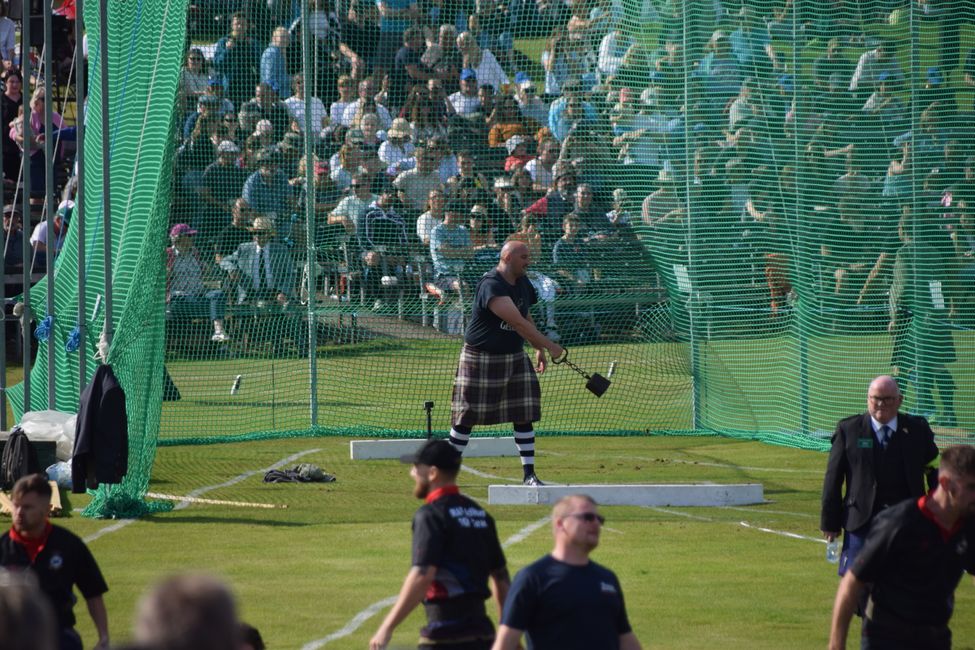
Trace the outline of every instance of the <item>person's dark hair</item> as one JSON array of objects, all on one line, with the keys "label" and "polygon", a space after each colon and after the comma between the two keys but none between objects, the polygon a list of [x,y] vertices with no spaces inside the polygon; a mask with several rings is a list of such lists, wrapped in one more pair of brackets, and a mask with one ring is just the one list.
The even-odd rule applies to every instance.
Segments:
[{"label": "person's dark hair", "polygon": [[259,631],[253,626],[245,622],[241,622],[239,626],[240,628],[241,640],[244,644],[249,646],[253,650],[265,650],[266,647]]},{"label": "person's dark hair", "polygon": [[942,450],[940,456],[940,461],[939,465],[940,469],[949,471],[957,477],[975,478],[975,447],[968,445],[952,445]]},{"label": "person's dark hair", "polygon": [[37,494],[43,498],[50,500],[52,496],[52,489],[46,475],[39,473],[22,476],[14,485],[11,495],[12,500],[17,500],[26,494],[33,493]]}]

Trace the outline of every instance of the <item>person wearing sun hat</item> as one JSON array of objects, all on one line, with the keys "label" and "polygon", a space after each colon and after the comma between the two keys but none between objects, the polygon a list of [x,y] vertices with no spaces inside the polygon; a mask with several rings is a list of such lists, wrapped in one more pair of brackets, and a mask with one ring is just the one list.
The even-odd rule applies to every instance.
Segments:
[{"label": "person wearing sun hat", "polygon": [[274,221],[264,216],[256,217],[251,228],[252,240],[241,244],[233,254],[223,258],[220,262],[220,267],[228,273],[231,281],[237,284],[237,303],[241,304],[250,301],[258,303],[275,301],[282,306],[288,304],[293,296],[295,273],[294,265],[289,249],[282,243],[275,240],[276,230]]},{"label": "person wearing sun hat", "polygon": [[190,318],[208,315],[213,324],[214,333],[211,338],[213,342],[224,343],[230,340],[224,329],[224,320],[226,300],[224,292],[218,289],[208,291],[205,287],[204,280],[207,270],[194,243],[193,237],[199,233],[187,223],[178,223],[171,228],[169,234],[171,246],[166,249],[167,268],[166,301],[169,314],[174,317]]}]

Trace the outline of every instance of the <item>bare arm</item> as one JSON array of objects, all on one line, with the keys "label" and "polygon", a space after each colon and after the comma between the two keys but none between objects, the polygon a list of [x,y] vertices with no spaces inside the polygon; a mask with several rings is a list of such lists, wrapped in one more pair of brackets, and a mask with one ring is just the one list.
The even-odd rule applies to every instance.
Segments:
[{"label": "bare arm", "polygon": [[405,578],[396,602],[370,641],[370,650],[382,650],[387,646],[391,638],[393,630],[421,603],[436,574],[436,567],[421,567],[413,566]]},{"label": "bare arm", "polygon": [[510,586],[510,576],[506,566],[491,573],[489,577],[494,595],[498,605],[499,621],[503,613],[503,608]]},{"label": "bare arm", "polygon": [[840,583],[836,596],[832,616],[829,644],[830,650],[841,650],[845,648],[851,619],[856,609],[860,594],[865,584],[857,579],[852,571],[847,571]]},{"label": "bare arm", "polygon": [[642,647],[640,643],[633,632],[629,632],[620,636],[620,642],[619,646],[620,650],[642,650]]},{"label": "bare arm", "polygon": [[107,611],[102,594],[85,600],[91,618],[98,633],[99,639],[95,647],[98,650],[107,650],[109,643],[109,635]]},{"label": "bare arm", "polygon": [[885,267],[888,256],[888,252],[883,252],[878,257],[875,263],[871,269],[858,296],[857,304],[862,305],[871,287]]},{"label": "bare arm", "polygon": [[499,626],[495,641],[491,650],[517,650],[523,631],[512,628],[502,624]]}]

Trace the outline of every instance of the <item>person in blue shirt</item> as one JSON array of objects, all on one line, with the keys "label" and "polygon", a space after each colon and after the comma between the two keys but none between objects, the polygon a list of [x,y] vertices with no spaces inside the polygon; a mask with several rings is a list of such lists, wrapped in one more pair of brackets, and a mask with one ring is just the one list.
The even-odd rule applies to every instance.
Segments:
[{"label": "person in blue shirt", "polygon": [[287,69],[287,49],[290,44],[290,35],[286,27],[277,27],[273,33],[271,44],[264,51],[261,57],[260,66],[261,81],[269,85],[276,93],[278,97],[285,97],[290,95],[291,79]]}]

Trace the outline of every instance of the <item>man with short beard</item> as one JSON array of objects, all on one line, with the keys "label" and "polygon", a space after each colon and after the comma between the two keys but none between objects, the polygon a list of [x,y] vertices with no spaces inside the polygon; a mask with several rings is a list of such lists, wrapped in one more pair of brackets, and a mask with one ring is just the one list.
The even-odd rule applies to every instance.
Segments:
[{"label": "man with short beard", "polygon": [[494,638],[494,627],[486,613],[484,603],[491,595],[488,585],[490,580],[500,611],[508,590],[509,580],[505,557],[499,541],[493,518],[478,504],[460,493],[455,480],[461,466],[461,455],[445,440],[430,440],[414,454],[402,457],[403,462],[412,464],[410,474],[414,481],[414,496],[425,501],[413,518],[413,565],[404,582],[396,602],[370,641],[369,650],[382,650],[388,647],[394,629],[423,601],[429,623],[420,632],[419,648],[435,648],[439,650],[488,650]]}]

